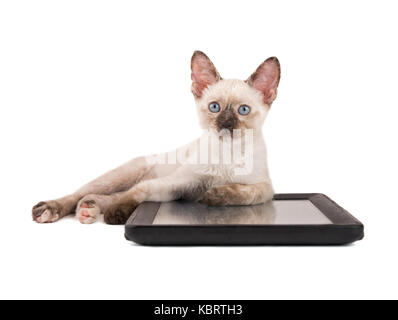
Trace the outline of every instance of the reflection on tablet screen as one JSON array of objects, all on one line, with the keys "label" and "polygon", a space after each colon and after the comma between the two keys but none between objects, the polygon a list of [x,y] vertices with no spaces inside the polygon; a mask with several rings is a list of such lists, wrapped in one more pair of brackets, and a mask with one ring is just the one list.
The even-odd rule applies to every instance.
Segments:
[{"label": "reflection on tablet screen", "polygon": [[330,220],[317,208],[308,200],[276,200],[264,204],[248,206],[210,207],[199,203],[195,203],[179,201],[166,202],[161,204],[153,223],[159,225],[163,224],[174,225],[179,225],[183,224],[194,225],[225,224],[322,224],[333,224]]}]

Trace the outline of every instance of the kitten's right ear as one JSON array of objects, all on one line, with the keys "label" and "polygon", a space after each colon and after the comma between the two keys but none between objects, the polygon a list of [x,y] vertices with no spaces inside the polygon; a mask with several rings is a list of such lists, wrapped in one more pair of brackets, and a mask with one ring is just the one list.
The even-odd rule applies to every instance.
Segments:
[{"label": "kitten's right ear", "polygon": [[221,79],[221,78],[215,67],[211,61],[203,52],[199,51],[195,51],[192,57],[191,62],[191,72],[192,86],[191,88],[192,92],[196,98],[200,98],[204,90],[210,85],[215,83]]}]

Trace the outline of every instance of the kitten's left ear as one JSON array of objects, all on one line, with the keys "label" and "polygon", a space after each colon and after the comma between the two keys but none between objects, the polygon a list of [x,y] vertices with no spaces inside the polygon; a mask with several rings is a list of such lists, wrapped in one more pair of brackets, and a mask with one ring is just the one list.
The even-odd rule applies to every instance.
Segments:
[{"label": "kitten's left ear", "polygon": [[204,90],[210,85],[215,83],[221,79],[220,75],[211,61],[203,52],[199,51],[195,51],[192,57],[191,62],[191,69],[192,89],[191,87],[192,92],[196,98],[201,97]]},{"label": "kitten's left ear", "polygon": [[280,77],[280,63],[276,57],[270,57],[262,63],[252,75],[248,78],[246,82],[253,87],[262,93],[266,104],[271,105],[277,95],[277,88],[279,83]]}]

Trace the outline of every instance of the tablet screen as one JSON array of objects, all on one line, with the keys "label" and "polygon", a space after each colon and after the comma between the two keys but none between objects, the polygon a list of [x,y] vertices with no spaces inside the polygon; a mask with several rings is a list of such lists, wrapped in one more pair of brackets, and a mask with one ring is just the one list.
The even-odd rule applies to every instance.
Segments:
[{"label": "tablet screen", "polygon": [[306,225],[311,224],[333,224],[323,213],[308,200],[275,200],[264,204],[248,206],[210,207],[199,203],[195,203],[178,201],[166,202],[161,204],[153,222],[156,225],[185,225],[234,224],[260,224],[273,225],[302,224]]}]

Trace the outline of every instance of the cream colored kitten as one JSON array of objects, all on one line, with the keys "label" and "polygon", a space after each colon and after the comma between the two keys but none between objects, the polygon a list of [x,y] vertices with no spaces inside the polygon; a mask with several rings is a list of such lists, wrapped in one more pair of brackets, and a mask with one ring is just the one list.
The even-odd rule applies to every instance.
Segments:
[{"label": "cream colored kitten", "polygon": [[[194,201],[200,201],[211,206],[259,204],[272,199],[274,193],[268,172],[265,146],[261,129],[266,116],[272,103],[276,97],[280,76],[280,66],[276,57],[266,59],[246,81],[222,79],[209,58],[203,52],[197,51],[193,55],[191,63],[192,91],[194,95],[199,115],[200,124],[205,133],[197,140],[171,153],[134,159],[92,181],[72,194],[59,199],[39,203],[32,208],[33,219],[40,223],[55,222],[64,216],[75,212],[81,223],[94,223],[103,213],[105,222],[109,224],[124,224],[135,208],[143,201],[169,201],[182,198]],[[219,146],[214,142],[220,141]]]}]

